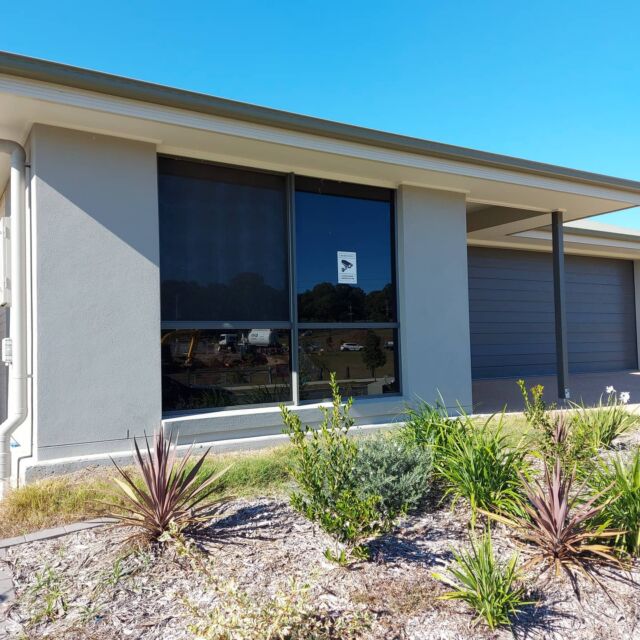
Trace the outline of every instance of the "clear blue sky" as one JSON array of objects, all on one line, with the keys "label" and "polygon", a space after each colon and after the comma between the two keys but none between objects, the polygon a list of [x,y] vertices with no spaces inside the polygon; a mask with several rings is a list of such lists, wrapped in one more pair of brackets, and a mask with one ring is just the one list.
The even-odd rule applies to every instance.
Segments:
[{"label": "clear blue sky", "polygon": [[[452,1],[269,1],[121,2],[88,3],[35,0],[3,4],[0,49],[326,118],[496,152],[640,180],[640,3],[636,1]],[[604,221],[640,229],[640,210],[607,216]]]}]

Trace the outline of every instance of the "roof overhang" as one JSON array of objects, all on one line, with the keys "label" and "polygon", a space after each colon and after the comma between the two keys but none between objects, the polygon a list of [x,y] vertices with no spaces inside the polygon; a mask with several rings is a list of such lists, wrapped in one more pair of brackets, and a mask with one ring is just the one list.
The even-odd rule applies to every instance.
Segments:
[{"label": "roof overhang", "polygon": [[[406,137],[269,109],[10,54],[0,53],[0,136],[24,142],[35,122],[151,142],[161,152],[286,172],[290,172],[396,188],[404,184],[463,193],[472,207],[504,207],[531,213],[518,221],[516,232],[534,229],[548,222],[547,212],[556,209],[564,210],[567,221],[640,205],[640,183]],[[0,185],[6,180],[6,164],[0,166]]]}]

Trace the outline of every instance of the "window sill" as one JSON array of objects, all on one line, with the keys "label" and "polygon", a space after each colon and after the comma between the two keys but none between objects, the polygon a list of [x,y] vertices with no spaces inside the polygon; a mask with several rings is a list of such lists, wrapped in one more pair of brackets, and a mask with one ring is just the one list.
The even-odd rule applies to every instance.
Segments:
[{"label": "window sill", "polygon": [[[279,406],[262,407],[238,408],[226,410],[165,417],[162,421],[163,428],[179,432],[182,442],[186,439],[195,442],[278,434],[282,432],[282,420]],[[350,413],[358,426],[381,424],[400,421],[407,402],[401,394],[391,394],[384,396],[355,399]],[[331,402],[289,405],[290,410],[299,416],[305,424],[318,425],[322,419],[321,407],[331,407]]]}]

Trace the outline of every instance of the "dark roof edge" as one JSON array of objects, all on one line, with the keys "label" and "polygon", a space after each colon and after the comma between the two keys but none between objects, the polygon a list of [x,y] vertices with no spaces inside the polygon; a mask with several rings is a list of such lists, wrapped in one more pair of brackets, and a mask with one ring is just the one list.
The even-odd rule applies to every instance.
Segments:
[{"label": "dark roof edge", "polygon": [[538,162],[405,136],[244,103],[91,70],[0,51],[0,73],[139,101],[233,119],[378,147],[444,159],[465,162],[559,179],[566,179],[596,186],[607,187],[640,194],[640,182]]}]

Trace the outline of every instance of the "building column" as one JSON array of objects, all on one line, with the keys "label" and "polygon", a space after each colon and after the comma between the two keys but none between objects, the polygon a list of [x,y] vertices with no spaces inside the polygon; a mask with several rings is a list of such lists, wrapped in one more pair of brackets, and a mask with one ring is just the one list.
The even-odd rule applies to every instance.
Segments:
[{"label": "building column", "polygon": [[400,352],[403,394],[410,403],[420,399],[433,404],[441,397],[453,413],[456,409],[458,401],[465,409],[471,409],[472,401],[466,228],[466,200],[464,194],[402,185],[398,191],[398,280],[399,296]]},{"label": "building column", "polygon": [[565,400],[570,398],[569,382],[567,336],[566,305],[566,294],[565,289],[566,285],[564,251],[563,224],[563,211],[552,211],[553,277],[555,322],[556,366],[558,393],[558,397]]}]

